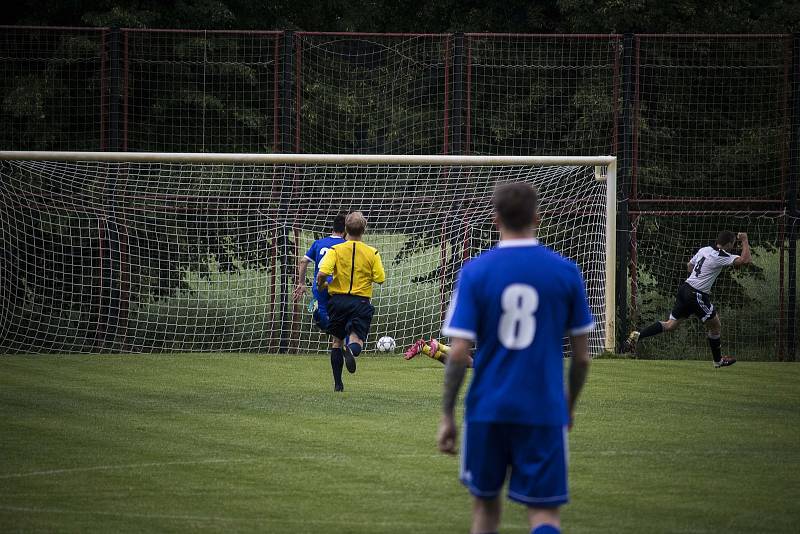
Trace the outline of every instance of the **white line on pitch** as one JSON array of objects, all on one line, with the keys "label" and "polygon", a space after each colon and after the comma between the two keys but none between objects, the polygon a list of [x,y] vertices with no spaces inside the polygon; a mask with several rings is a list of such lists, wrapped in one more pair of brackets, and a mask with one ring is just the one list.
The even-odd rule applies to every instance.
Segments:
[{"label": "white line on pitch", "polygon": [[[262,458],[230,459],[213,459],[129,464],[92,466],[35,471],[22,473],[2,474],[0,479],[7,479],[55,475],[84,472],[132,469],[138,468],[189,465],[240,463],[268,462],[273,461],[290,460],[345,459],[348,455],[336,454],[305,454],[303,455],[296,455],[266,456]],[[390,458],[444,458],[444,455],[436,454],[395,454]],[[360,456],[362,460],[371,458]]]}]

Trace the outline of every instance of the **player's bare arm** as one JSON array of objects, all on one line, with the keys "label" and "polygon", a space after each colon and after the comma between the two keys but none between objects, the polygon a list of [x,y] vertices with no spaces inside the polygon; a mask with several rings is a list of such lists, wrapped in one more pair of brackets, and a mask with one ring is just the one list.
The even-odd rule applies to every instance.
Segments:
[{"label": "player's bare arm", "polygon": [[737,234],[737,239],[741,242],[742,246],[742,252],[740,256],[734,260],[733,266],[737,267],[751,263],[751,252],[748,238],[747,233],[741,232]]},{"label": "player's bare arm", "polygon": [[306,292],[306,278],[307,268],[310,261],[308,258],[304,257],[299,260],[298,267],[298,279],[297,284],[293,293],[293,298],[294,302],[299,301]]},{"label": "player's bare arm", "polygon": [[456,451],[457,430],[454,413],[456,401],[466,373],[467,364],[471,359],[470,352],[472,344],[469,340],[454,338],[451,347],[445,370],[442,407],[442,415],[437,438],[439,451],[454,455]]},{"label": "player's bare arm", "polygon": [[325,290],[328,285],[327,279],[330,273],[324,273],[321,269],[317,275],[317,286],[319,290]]},{"label": "player's bare arm", "polygon": [[694,264],[690,261],[688,262],[687,263],[687,273],[691,273],[694,269],[695,268]]},{"label": "player's bare arm", "polygon": [[582,334],[575,336],[570,336],[570,343],[572,354],[569,372],[569,391],[568,395],[569,418],[569,428],[571,429],[574,419],[575,408],[577,399],[585,383],[589,368],[590,362],[588,334]]}]

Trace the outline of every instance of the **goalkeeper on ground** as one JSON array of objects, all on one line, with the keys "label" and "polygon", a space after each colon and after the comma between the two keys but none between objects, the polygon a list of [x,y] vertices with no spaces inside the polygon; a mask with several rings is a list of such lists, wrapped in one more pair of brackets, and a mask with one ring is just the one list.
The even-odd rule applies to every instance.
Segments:
[{"label": "goalkeeper on ground", "polygon": [[[446,364],[450,348],[447,344],[441,343],[433,337],[431,340],[427,341],[420,339],[410,346],[404,353],[404,359],[409,360],[421,353],[444,364]],[[472,358],[469,357],[468,367],[472,367]]]}]

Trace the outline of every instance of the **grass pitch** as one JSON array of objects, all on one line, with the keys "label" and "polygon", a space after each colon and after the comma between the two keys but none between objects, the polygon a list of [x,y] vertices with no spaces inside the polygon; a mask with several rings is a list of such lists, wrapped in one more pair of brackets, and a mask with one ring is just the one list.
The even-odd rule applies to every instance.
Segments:
[{"label": "grass pitch", "polygon": [[[434,437],[439,412],[442,366],[424,357],[406,363],[399,357],[360,357],[357,375],[345,375],[345,394],[333,394],[327,357],[174,354],[154,356],[0,356],[0,531],[116,532],[187,531],[386,533],[412,532],[447,533],[469,532],[469,496],[456,480],[457,459],[436,453]],[[570,440],[572,503],[563,510],[564,532],[795,532],[800,519],[800,364],[744,363],[715,371],[709,362],[595,360]],[[504,510],[503,532],[528,532],[522,507],[509,503]]]}]

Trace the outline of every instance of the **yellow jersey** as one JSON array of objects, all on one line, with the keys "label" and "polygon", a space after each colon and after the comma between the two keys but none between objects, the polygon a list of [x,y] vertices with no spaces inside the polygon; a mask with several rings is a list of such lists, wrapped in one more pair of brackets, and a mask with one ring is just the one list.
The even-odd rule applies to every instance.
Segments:
[{"label": "yellow jersey", "polygon": [[333,275],[333,280],[328,286],[329,295],[342,294],[350,294],[370,298],[372,297],[372,283],[383,283],[385,279],[385,273],[379,253],[376,249],[360,241],[348,241],[332,246],[320,263],[319,272],[329,275]]}]

